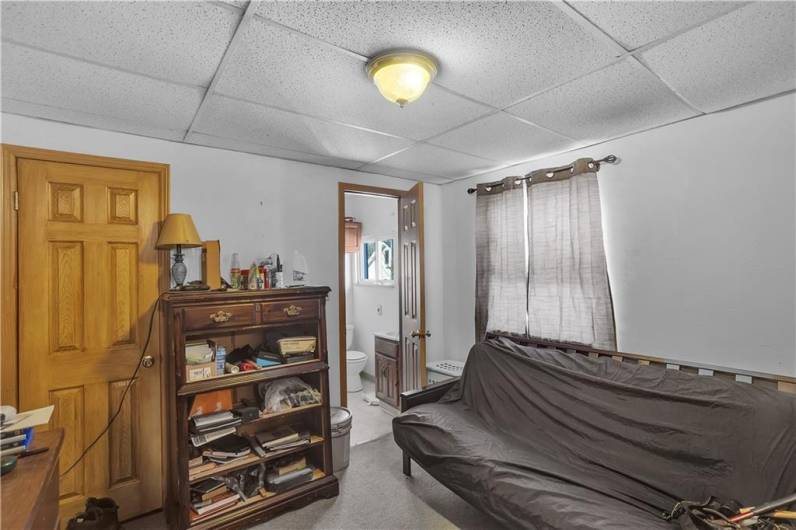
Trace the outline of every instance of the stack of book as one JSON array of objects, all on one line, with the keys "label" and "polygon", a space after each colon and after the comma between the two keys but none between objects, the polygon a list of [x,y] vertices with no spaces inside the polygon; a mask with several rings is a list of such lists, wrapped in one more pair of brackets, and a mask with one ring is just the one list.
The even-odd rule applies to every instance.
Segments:
[{"label": "stack of book", "polygon": [[303,430],[297,431],[287,425],[271,431],[260,432],[256,434],[256,439],[263,449],[270,452],[307,446],[310,442],[310,435],[309,431]]},{"label": "stack of book", "polygon": [[275,493],[282,492],[312,480],[314,468],[309,465],[305,456],[294,458],[289,458],[281,459],[274,463],[266,477],[266,486],[269,491]]},{"label": "stack of book", "polygon": [[206,515],[233,505],[241,498],[238,494],[228,489],[224,480],[216,477],[212,477],[195,484],[190,487],[191,493],[191,502],[193,511],[199,516]]},{"label": "stack of book", "polygon": [[195,447],[199,447],[236,432],[236,426],[241,423],[241,419],[231,411],[222,411],[209,414],[197,415],[190,418],[190,430],[192,434],[191,439],[192,443]]},{"label": "stack of book", "polygon": [[251,453],[251,449],[248,439],[235,435],[228,435],[208,444],[202,453],[202,456],[211,462],[218,464],[224,464],[233,463],[239,461],[247,456]]},{"label": "stack of book", "polygon": [[16,430],[4,432],[0,435],[0,453],[3,456],[8,456],[17,454],[25,451],[26,447],[25,445],[26,435],[23,430]]}]

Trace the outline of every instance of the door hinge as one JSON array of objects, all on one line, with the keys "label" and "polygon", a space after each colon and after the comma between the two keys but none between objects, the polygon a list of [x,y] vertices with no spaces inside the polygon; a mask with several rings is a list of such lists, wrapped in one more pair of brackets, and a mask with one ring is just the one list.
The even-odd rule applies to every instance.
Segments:
[{"label": "door hinge", "polygon": [[19,211],[19,195],[18,191],[14,191],[14,199],[13,197],[14,203],[14,209],[15,211]]}]

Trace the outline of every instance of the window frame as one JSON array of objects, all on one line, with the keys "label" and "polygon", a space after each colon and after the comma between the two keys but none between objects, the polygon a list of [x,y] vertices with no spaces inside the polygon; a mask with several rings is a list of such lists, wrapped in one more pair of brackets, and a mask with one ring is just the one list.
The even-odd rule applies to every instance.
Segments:
[{"label": "window frame", "polygon": [[[357,284],[362,286],[385,287],[395,287],[396,283],[395,278],[395,265],[396,237],[385,236],[387,237],[377,237],[365,238],[364,236],[357,252],[356,266]],[[376,248],[375,252],[376,256],[376,270],[377,276],[381,269],[380,265],[383,261],[382,253],[379,250],[379,244],[387,241],[392,241],[391,250],[392,248],[392,279],[372,279],[364,277],[365,270],[365,246],[368,244],[375,244]]]}]

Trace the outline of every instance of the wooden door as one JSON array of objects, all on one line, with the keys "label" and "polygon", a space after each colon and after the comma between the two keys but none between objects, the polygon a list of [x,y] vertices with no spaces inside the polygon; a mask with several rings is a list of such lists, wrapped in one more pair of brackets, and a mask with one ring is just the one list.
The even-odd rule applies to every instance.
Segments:
[{"label": "wooden door", "polygon": [[[150,170],[123,169],[124,161],[113,161],[110,167],[99,165],[104,160],[89,156],[90,164],[81,164],[80,155],[27,156],[17,153],[15,165],[19,197],[18,227],[19,403],[22,410],[55,404],[50,427],[66,430],[60,462],[62,474],[105,427],[118,406],[139,359],[162,278],[155,244],[159,225],[166,209],[168,167],[150,163]],[[112,426],[77,466],[60,479],[61,516],[64,522],[84,507],[87,497],[112,496],[120,506],[120,518],[124,519],[159,508],[162,502],[160,342],[154,333],[147,354],[154,358],[154,368],[140,369]]]},{"label": "wooden door", "polygon": [[426,341],[431,333],[425,328],[424,293],[424,257],[423,192],[422,182],[402,194],[399,201],[399,242],[401,259],[400,282],[401,316],[401,391],[418,389],[426,383]]}]

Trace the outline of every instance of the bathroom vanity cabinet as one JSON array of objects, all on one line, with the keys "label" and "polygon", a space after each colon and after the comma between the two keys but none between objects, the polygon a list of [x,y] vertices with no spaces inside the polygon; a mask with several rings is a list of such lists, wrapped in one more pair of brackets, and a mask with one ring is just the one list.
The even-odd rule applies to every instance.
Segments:
[{"label": "bathroom vanity cabinet", "polygon": [[391,406],[398,407],[399,403],[399,397],[401,386],[401,359],[399,343],[397,340],[389,340],[383,337],[377,336],[374,337],[376,392],[376,397]]}]

